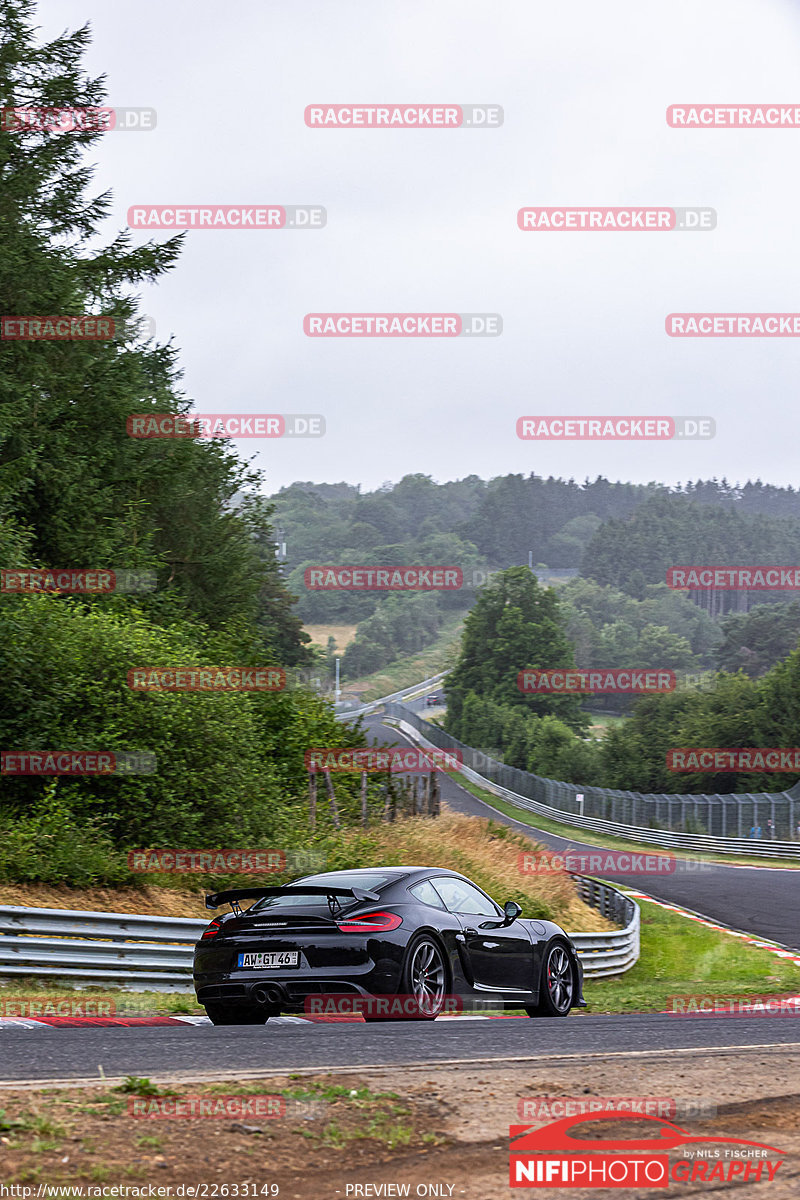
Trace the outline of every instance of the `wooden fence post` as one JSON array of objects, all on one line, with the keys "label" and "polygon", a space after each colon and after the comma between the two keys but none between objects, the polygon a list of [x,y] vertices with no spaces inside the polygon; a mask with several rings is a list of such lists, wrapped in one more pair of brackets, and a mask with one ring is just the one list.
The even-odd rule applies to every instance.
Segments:
[{"label": "wooden fence post", "polygon": [[316,771],[309,771],[309,817],[310,829],[314,832],[316,825],[317,782]]},{"label": "wooden fence post", "polygon": [[325,769],[324,775],[333,823],[335,828],[340,829],[340,822],[335,793],[329,770]]},{"label": "wooden fence post", "polygon": [[367,828],[368,822],[367,787],[367,771],[363,770],[361,776],[361,812],[362,826]]}]

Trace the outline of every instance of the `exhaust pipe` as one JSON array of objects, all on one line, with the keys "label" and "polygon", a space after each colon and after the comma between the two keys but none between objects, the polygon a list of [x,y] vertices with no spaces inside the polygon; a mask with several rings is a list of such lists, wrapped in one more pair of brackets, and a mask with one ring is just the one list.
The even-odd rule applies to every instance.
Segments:
[{"label": "exhaust pipe", "polygon": [[286,1003],[286,998],[282,988],[276,984],[260,984],[253,989],[252,995],[257,1004],[265,1007],[269,1006],[278,1007]]}]

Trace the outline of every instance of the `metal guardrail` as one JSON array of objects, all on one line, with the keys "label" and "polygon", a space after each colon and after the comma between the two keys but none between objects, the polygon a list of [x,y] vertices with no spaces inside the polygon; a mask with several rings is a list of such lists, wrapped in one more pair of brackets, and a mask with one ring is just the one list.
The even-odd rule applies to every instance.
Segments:
[{"label": "metal guardrail", "polygon": [[[113,986],[129,990],[192,991],[191,973],[194,945],[208,924],[207,920],[11,906],[0,906],[0,978],[33,977],[44,980],[62,981],[74,986]],[[639,957],[639,910],[637,904],[611,887],[575,876],[582,899],[612,920],[627,922],[624,929],[608,932],[570,934],[579,951],[587,978],[616,974],[628,969]]]},{"label": "metal guardrail", "polygon": [[[755,857],[800,858],[800,841],[771,838],[762,840],[685,832],[585,815],[584,810],[591,801],[612,803],[618,800],[630,814],[647,813],[647,804],[657,814],[659,804],[680,803],[684,813],[690,804],[696,814],[700,804],[705,803],[710,815],[712,802],[720,802],[738,797],[646,794],[617,791],[547,779],[503,764],[467,746],[438,726],[424,720],[420,715],[398,703],[389,703],[386,714],[396,720],[402,732],[426,748],[459,750],[462,755],[461,773],[468,779],[517,807],[555,820],[566,825],[614,835],[624,839],[668,848],[723,853],[736,853]],[[789,824],[793,829],[796,799],[789,793],[765,793],[739,797],[755,805],[770,803],[774,821],[779,802],[787,809]],[[503,785],[492,775],[511,778],[541,794],[540,800]],[[470,757],[481,764],[481,771],[474,770],[468,764]]]},{"label": "metal guardrail", "polygon": [[428,687],[441,681],[449,672],[445,670],[434,676],[389,695],[375,700],[357,708],[348,710],[341,710],[335,713],[335,720],[349,720],[366,714],[385,704],[413,697],[417,693],[423,691]]},{"label": "metal guardrail", "polygon": [[583,966],[585,978],[592,979],[618,975],[628,970],[638,961],[640,954],[640,911],[637,903],[608,884],[582,876],[572,875],[580,897],[586,904],[623,928],[612,932],[594,933],[569,933],[570,937],[576,947]]}]

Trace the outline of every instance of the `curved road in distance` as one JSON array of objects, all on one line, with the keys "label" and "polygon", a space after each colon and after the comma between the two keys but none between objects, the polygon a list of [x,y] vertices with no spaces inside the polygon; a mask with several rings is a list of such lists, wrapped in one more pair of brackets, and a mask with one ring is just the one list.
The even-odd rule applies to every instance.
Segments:
[{"label": "curved road in distance", "polygon": [[[678,858],[675,873],[668,875],[601,874],[604,878],[644,892],[666,902],[676,904],[741,931],[769,939],[800,950],[800,869],[736,866]],[[457,783],[457,775],[442,773],[441,796],[450,808],[469,815],[488,816],[558,851],[570,848],[580,853],[598,854],[598,847],[579,841],[577,837],[564,837],[540,830],[533,825],[510,817],[479,800]],[[363,718],[365,729],[374,744],[413,744],[397,730],[383,725],[381,716],[368,715]],[[416,702],[413,707],[421,710],[423,702]],[[600,871],[585,872],[600,877]],[[502,902],[511,896],[497,898]]]},{"label": "curved road in distance", "polygon": [[799,1050],[797,1022],[779,1017],[676,1017],[665,1014],[579,1015],[566,1019],[477,1019],[443,1018],[433,1023],[401,1021],[380,1025],[270,1021],[264,1026],[214,1027],[209,1024],[161,1027],[24,1028],[0,1025],[0,1083],[100,1079],[100,1067],[108,1081],[130,1075],[152,1079],[213,1074],[223,1077],[288,1073],[299,1069],[340,1070],[393,1065],[515,1061],[540,1066],[543,1058],[636,1056],[684,1051],[693,1056],[722,1049],[785,1053],[789,1047]]}]

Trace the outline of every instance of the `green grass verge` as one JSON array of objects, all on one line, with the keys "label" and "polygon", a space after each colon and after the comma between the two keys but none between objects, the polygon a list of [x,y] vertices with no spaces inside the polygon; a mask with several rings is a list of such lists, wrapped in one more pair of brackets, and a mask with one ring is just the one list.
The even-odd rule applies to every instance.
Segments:
[{"label": "green grass verge", "polygon": [[367,702],[411,686],[420,680],[428,678],[453,665],[456,661],[458,644],[466,615],[462,612],[444,622],[435,641],[417,654],[398,660],[371,674],[342,684],[343,694],[358,690],[362,702]]},{"label": "green grass verge", "polygon": [[764,949],[748,945],[730,934],[707,928],[647,901],[640,901],[641,919],[641,956],[637,964],[622,976],[587,982],[585,990],[591,1013],[611,1013],[664,1010],[672,995],[745,996],[787,993],[800,995],[800,967]]}]

